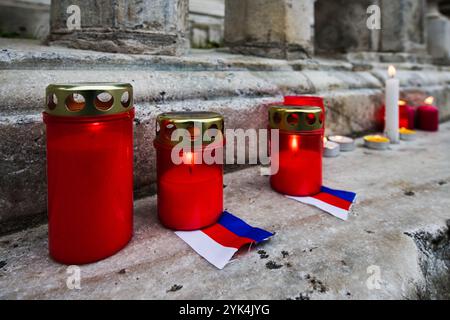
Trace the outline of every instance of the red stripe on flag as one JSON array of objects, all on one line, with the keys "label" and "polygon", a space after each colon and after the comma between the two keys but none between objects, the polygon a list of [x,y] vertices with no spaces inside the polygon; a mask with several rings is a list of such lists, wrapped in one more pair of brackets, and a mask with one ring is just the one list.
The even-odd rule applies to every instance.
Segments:
[{"label": "red stripe on flag", "polygon": [[330,194],[328,193],[322,192],[318,194],[313,196],[312,197],[318,200],[320,200],[326,203],[345,210],[349,210],[352,204],[352,203],[343,199]]},{"label": "red stripe on flag", "polygon": [[247,238],[238,236],[219,224],[216,224],[212,226],[205,229],[201,230],[203,232],[215,241],[225,247],[230,247],[238,249],[242,247],[243,245],[255,242],[254,240]]}]

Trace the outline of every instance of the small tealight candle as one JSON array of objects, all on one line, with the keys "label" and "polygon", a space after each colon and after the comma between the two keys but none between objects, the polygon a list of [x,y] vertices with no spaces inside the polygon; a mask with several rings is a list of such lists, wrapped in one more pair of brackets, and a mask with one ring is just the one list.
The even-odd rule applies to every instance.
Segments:
[{"label": "small tealight candle", "polygon": [[401,128],[399,131],[400,135],[400,139],[406,141],[410,141],[415,140],[416,136],[416,131],[407,129],[405,128]]},{"label": "small tealight candle", "polygon": [[346,152],[349,151],[353,151],[355,148],[355,143],[354,139],[347,137],[337,135],[339,136],[330,136],[328,139],[332,142],[336,143],[340,145],[340,151]]},{"label": "small tealight candle", "polygon": [[370,135],[364,137],[364,144],[366,148],[377,150],[385,150],[389,147],[390,143],[390,139],[384,136],[378,135]]},{"label": "small tealight candle", "polygon": [[330,141],[329,142],[327,138],[324,138],[324,147],[323,156],[326,157],[336,157],[340,155],[340,145],[337,143]]}]

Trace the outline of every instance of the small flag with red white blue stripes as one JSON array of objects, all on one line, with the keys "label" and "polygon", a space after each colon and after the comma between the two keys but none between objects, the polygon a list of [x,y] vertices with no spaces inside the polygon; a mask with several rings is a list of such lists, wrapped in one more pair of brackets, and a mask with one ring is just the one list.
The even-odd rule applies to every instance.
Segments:
[{"label": "small flag with red white blue stripes", "polygon": [[312,205],[338,218],[343,220],[347,220],[349,212],[352,206],[356,199],[356,193],[340,190],[336,190],[326,187],[322,187],[320,192],[315,195],[307,197],[302,197],[286,196],[292,199],[303,203]]},{"label": "small flag with red white blue stripes", "polygon": [[198,253],[208,261],[219,269],[223,269],[239,249],[245,245],[253,243],[256,244],[269,239],[274,234],[259,228],[252,227],[242,220],[228,212],[224,211],[221,217],[217,223],[211,226],[201,230],[191,231],[177,231],[175,233]]}]

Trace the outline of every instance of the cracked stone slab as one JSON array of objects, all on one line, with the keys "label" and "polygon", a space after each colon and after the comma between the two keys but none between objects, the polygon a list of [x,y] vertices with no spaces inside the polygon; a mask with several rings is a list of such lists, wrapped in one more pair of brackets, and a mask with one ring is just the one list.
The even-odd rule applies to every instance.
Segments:
[{"label": "cracked stone slab", "polygon": [[[386,151],[373,151],[361,147],[362,141],[358,139],[356,152],[343,153],[337,158],[324,160],[324,185],[357,192],[358,199],[347,222],[341,221],[315,208],[291,201],[271,190],[268,183],[268,177],[260,176],[258,166],[227,174],[224,181],[225,208],[250,223],[277,233],[271,240],[251,250],[242,250],[224,270],[219,271],[198,255],[176,236],[157,222],[155,196],[142,199],[135,202],[135,235],[130,244],[116,255],[98,263],[81,266],[81,290],[69,290],[66,285],[68,267],[54,262],[47,255],[47,225],[0,237],[0,299],[92,299],[118,299],[122,298],[141,299],[413,299],[423,296],[419,291],[426,281],[423,272],[423,257],[410,234],[420,234],[421,230],[437,234],[444,228],[449,217],[450,193],[450,123],[444,123],[438,133],[419,132],[418,140],[392,146]],[[379,268],[380,289],[374,289],[366,284],[372,279],[368,269]]]}]

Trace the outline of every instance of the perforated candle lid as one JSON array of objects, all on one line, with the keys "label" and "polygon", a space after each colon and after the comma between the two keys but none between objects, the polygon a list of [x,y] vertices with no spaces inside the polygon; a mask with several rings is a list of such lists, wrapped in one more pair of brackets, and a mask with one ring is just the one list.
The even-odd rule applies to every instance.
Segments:
[{"label": "perforated candle lid", "polygon": [[162,143],[172,145],[178,143],[182,138],[176,141],[172,140],[172,133],[178,129],[186,129],[192,142],[201,142],[203,144],[209,144],[217,141],[218,139],[223,140],[224,126],[223,116],[214,112],[170,112],[158,115],[157,119],[156,140]]},{"label": "perforated candle lid", "polygon": [[313,131],[323,129],[323,123],[324,117],[322,109],[320,107],[310,106],[272,106],[269,110],[269,118],[270,128],[274,129],[278,129],[286,131]]},{"label": "perforated candle lid", "polygon": [[133,87],[127,83],[74,83],[72,84],[51,84],[46,89],[46,113],[59,116],[96,116],[116,114],[128,111],[133,108]]}]

